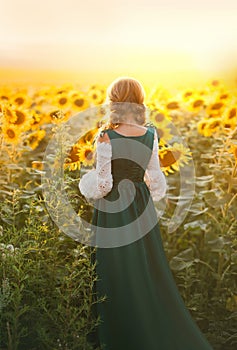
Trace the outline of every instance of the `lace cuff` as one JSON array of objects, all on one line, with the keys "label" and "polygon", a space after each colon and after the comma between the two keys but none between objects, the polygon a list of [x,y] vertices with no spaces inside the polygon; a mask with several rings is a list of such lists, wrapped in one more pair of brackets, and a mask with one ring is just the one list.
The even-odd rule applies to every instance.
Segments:
[{"label": "lace cuff", "polygon": [[111,172],[111,168],[112,148],[111,144],[106,142],[97,142],[96,153],[96,169],[93,169],[81,177],[78,187],[79,186],[80,191],[86,198],[90,199],[98,199],[103,197],[108,194],[111,190],[113,185],[113,180]]},{"label": "lace cuff", "polygon": [[165,196],[166,192],[168,188],[165,176],[160,167],[160,165],[158,153],[158,149],[159,149],[157,136],[156,131],[154,135],[154,140],[152,154],[146,170],[145,173],[144,180],[146,183],[150,191],[152,197],[154,201],[158,201]]}]

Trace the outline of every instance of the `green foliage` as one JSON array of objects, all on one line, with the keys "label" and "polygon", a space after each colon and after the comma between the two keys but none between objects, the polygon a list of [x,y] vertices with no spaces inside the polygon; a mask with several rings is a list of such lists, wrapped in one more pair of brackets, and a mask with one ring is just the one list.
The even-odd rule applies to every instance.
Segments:
[{"label": "green foliage", "polygon": [[42,202],[36,194],[25,197],[25,192],[17,191],[18,195],[14,191],[5,195],[5,203],[2,202],[2,228],[0,250],[0,258],[1,262],[0,275],[1,286],[0,291],[0,307],[1,311],[0,324],[1,333],[0,344],[0,349],[71,349],[92,349],[87,339],[87,335],[92,332],[98,321],[92,316],[91,309],[93,302],[92,286],[96,279],[94,265],[90,263],[93,249],[78,243],[60,233],[50,220],[46,221],[46,214]]},{"label": "green foliage", "polygon": [[[208,139],[197,134],[196,128],[193,127],[191,132],[184,128],[183,132],[187,135],[188,142],[193,154],[197,174],[195,179],[196,191],[193,201],[183,224],[172,234],[167,234],[165,225],[161,228],[165,248],[177,285],[186,305],[199,326],[210,342],[215,350],[223,349],[230,350],[237,348],[237,288],[236,284],[237,278],[237,255],[236,251],[237,245],[237,215],[237,182],[233,172],[234,164],[232,164],[227,152],[224,138],[214,139]],[[177,180],[173,175],[170,183],[174,185]],[[170,209],[172,213],[172,195],[171,193]]]}]

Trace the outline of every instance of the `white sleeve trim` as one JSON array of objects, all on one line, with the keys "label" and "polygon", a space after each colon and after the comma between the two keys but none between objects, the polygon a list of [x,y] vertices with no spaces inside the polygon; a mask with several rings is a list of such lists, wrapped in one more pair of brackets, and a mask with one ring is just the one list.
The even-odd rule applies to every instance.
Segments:
[{"label": "white sleeve trim", "polygon": [[146,170],[145,173],[144,180],[146,183],[150,191],[152,197],[154,201],[158,201],[165,196],[166,192],[168,188],[165,176],[160,167],[160,163],[158,153],[159,146],[158,145],[158,140],[156,132],[154,134],[154,140],[152,154]]},{"label": "white sleeve trim", "polygon": [[98,199],[103,197],[108,194],[111,190],[113,185],[113,180],[111,170],[112,148],[111,144],[107,142],[97,142],[96,153],[96,169],[93,169],[81,177],[79,184],[79,188],[81,192],[86,198],[91,199]]}]

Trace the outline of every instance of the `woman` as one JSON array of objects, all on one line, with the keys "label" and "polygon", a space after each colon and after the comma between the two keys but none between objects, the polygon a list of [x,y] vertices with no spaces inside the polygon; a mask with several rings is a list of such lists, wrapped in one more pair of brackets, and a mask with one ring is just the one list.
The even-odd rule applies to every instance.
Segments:
[{"label": "woman", "polygon": [[96,253],[94,257],[98,279],[93,287],[98,297],[106,296],[106,300],[95,305],[95,311],[101,320],[97,330],[95,344],[106,350],[208,350],[212,349],[185,306],[184,302],[180,295],[171,272],[162,243],[158,221],[153,201],[158,201],[165,196],[167,189],[165,177],[160,168],[158,153],[158,146],[159,138],[154,127],[146,124],[146,119],[144,101],[145,93],[140,83],[135,79],[126,77],[117,79],[111,84],[107,91],[107,97],[110,103],[110,123],[100,134],[97,140],[97,148],[96,170],[83,176],[79,184],[80,191],[85,197],[95,199],[95,204],[92,223],[96,233]]}]

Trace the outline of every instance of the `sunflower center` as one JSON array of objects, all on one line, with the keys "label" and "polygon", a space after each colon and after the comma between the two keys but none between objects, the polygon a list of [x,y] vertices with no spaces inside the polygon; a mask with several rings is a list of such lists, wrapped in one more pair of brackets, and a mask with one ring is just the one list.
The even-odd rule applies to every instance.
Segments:
[{"label": "sunflower center", "polygon": [[228,94],[222,94],[220,97],[220,99],[226,99],[228,96]]},{"label": "sunflower center", "polygon": [[63,97],[59,99],[59,103],[62,105],[66,104],[67,102],[67,98],[65,97]]},{"label": "sunflower center", "polygon": [[217,102],[216,104],[215,102],[211,108],[212,110],[216,110],[220,109],[223,105],[223,103],[221,102]]},{"label": "sunflower center", "polygon": [[165,154],[161,161],[162,167],[166,167],[170,166],[176,162],[180,157],[181,156],[181,152],[177,150],[173,151],[168,150]]},{"label": "sunflower center", "polygon": [[23,124],[25,120],[25,116],[24,113],[23,113],[20,111],[16,111],[15,114],[16,112],[17,119],[14,123],[14,124],[19,125]]},{"label": "sunflower center", "polygon": [[10,99],[6,96],[4,95],[2,95],[1,98],[3,101],[5,99],[6,100]]},{"label": "sunflower center", "polygon": [[231,125],[227,123],[225,123],[224,126],[226,128],[231,128]]},{"label": "sunflower center", "polygon": [[79,107],[83,106],[84,102],[84,99],[80,98],[78,100],[77,98],[74,102],[75,105]]},{"label": "sunflower center", "polygon": [[85,153],[85,157],[89,160],[91,160],[93,156],[93,152],[90,150],[86,150]]},{"label": "sunflower center", "polygon": [[80,160],[78,155],[77,152],[78,154],[78,149],[77,147],[73,147],[71,151],[69,156],[70,160],[70,161],[67,162],[73,162],[71,163],[78,162]]},{"label": "sunflower center", "polygon": [[232,108],[229,113],[229,117],[228,115],[229,119],[230,119],[236,116],[236,108]]},{"label": "sunflower center", "polygon": [[203,100],[199,99],[195,101],[194,101],[193,105],[194,109],[195,107],[199,107],[199,106],[203,105]]},{"label": "sunflower center", "polygon": [[6,132],[9,138],[14,139],[15,135],[16,135],[14,131],[12,129],[8,129],[7,132]]},{"label": "sunflower center", "polygon": [[212,122],[209,126],[209,128],[215,128],[219,126],[220,125],[220,121],[216,121]]},{"label": "sunflower center", "polygon": [[158,113],[155,115],[155,119],[158,123],[159,122],[163,121],[165,117],[163,113]]},{"label": "sunflower center", "polygon": [[206,127],[207,123],[205,121],[201,126],[201,130],[202,130]]},{"label": "sunflower center", "polygon": [[18,105],[22,105],[24,102],[24,98],[22,97],[18,97],[14,100]]},{"label": "sunflower center", "polygon": [[184,97],[188,97],[192,95],[193,93],[189,91],[185,93],[184,96]]},{"label": "sunflower center", "polygon": [[170,109],[175,109],[179,108],[179,106],[178,102],[174,101],[175,102],[171,102],[167,104],[167,108]]}]

